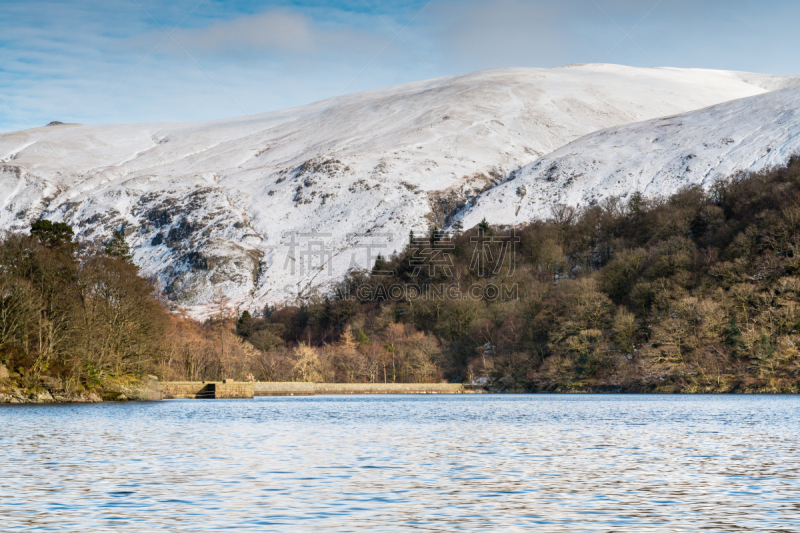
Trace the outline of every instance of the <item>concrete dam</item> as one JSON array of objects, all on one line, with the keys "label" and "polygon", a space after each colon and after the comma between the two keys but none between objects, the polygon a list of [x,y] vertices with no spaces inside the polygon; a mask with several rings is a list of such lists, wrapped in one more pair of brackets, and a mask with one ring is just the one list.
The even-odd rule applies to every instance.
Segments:
[{"label": "concrete dam", "polygon": [[251,382],[225,380],[210,382],[161,382],[156,384],[159,399],[231,399],[235,398],[244,399],[262,396],[323,395],[330,394],[455,394],[472,392],[461,384],[445,383],[434,384],[428,383],[389,383],[385,384],[365,383],[356,384],[342,383],[280,382]]}]

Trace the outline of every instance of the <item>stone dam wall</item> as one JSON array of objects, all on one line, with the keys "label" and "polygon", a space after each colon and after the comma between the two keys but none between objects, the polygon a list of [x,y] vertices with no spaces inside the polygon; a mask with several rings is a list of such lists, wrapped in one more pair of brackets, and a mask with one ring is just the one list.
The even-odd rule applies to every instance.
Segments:
[{"label": "stone dam wall", "polygon": [[201,399],[250,398],[257,396],[282,396],[332,394],[453,394],[473,392],[465,389],[462,384],[441,383],[437,384],[411,384],[407,383],[373,384],[323,383],[291,382],[232,382],[227,380],[223,382],[158,382],[158,391],[162,399],[177,399],[182,398]]},{"label": "stone dam wall", "polygon": [[260,396],[277,395],[352,394],[455,394],[468,392],[462,384],[443,383],[433,384],[395,383],[382,384],[378,383],[359,384],[337,383],[273,382],[260,382],[254,384],[255,395]]}]

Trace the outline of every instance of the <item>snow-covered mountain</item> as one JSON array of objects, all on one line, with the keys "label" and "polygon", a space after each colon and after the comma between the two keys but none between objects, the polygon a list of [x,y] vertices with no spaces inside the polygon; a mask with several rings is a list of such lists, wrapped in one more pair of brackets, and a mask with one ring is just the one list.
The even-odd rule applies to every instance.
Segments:
[{"label": "snow-covered mountain", "polygon": [[724,103],[696,111],[603,130],[578,139],[514,173],[512,178],[482,195],[458,217],[467,228],[485,218],[495,223],[513,225],[548,216],[553,204],[588,205],[611,196],[626,197],[637,190],[647,196],[667,195],[689,185],[711,186],[716,180],[747,171],[756,171],[786,163],[791,155],[800,155],[800,88],[790,88]]},{"label": "snow-covered mountain", "polygon": [[[245,309],[290,299],[299,291],[326,287],[353,267],[369,267],[378,251],[385,255],[404,246],[410,229],[420,233],[433,224],[446,225],[469,200],[507,178],[513,172],[576,139],[597,130],[693,110],[798,84],[796,78],[710,70],[644,69],[610,65],[578,65],[552,69],[500,69],[426,81],[336,98],[299,108],[241,118],[200,123],[105,126],[57,125],[0,135],[0,228],[23,232],[35,218],[44,217],[73,224],[80,239],[104,241],[115,228],[123,230],[144,273],[157,275],[170,295],[199,315],[218,294]],[[506,221],[509,204],[498,203],[499,211],[485,214],[490,221]]]}]

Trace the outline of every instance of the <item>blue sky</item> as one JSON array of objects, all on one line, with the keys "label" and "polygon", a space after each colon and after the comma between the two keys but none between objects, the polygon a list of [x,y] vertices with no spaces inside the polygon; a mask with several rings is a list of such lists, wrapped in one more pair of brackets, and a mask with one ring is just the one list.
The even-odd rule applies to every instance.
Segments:
[{"label": "blue sky", "polygon": [[800,17],[799,0],[415,0],[278,1],[144,0],[0,1],[0,132],[40,126],[54,120],[92,124],[203,120],[251,114],[295,106],[339,95],[411,81],[497,67],[549,67],[573,63],[606,62],[632,65],[713,68],[785,74],[800,74],[800,35],[795,26]]}]

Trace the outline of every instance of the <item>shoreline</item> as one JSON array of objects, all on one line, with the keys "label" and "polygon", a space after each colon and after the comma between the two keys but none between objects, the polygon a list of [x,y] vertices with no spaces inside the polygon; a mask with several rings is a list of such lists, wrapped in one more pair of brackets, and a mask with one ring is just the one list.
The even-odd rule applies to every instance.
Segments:
[{"label": "shoreline", "polygon": [[[491,391],[480,388],[465,389],[455,392],[412,390],[405,391],[397,390],[346,390],[334,391],[330,390],[308,391],[276,391],[265,393],[258,393],[246,398],[224,398],[228,399],[253,399],[259,397],[322,396],[351,396],[398,395],[428,395],[481,394],[524,396],[545,395],[563,396],[576,395],[597,395],[610,396],[614,395],[635,396],[768,396],[798,396],[799,392],[760,390],[739,390],[722,392],[704,391],[687,392],[683,391],[672,392],[666,391],[637,392],[629,391],[541,391],[529,392]],[[179,396],[171,396],[159,398],[147,397],[129,397],[122,395],[115,398],[104,398],[93,392],[66,397],[61,395],[45,395],[23,396],[0,393],[0,407],[16,405],[79,405],[105,403],[155,402],[178,399],[210,399],[201,397]],[[337,385],[352,385],[350,384],[333,384]]]}]

